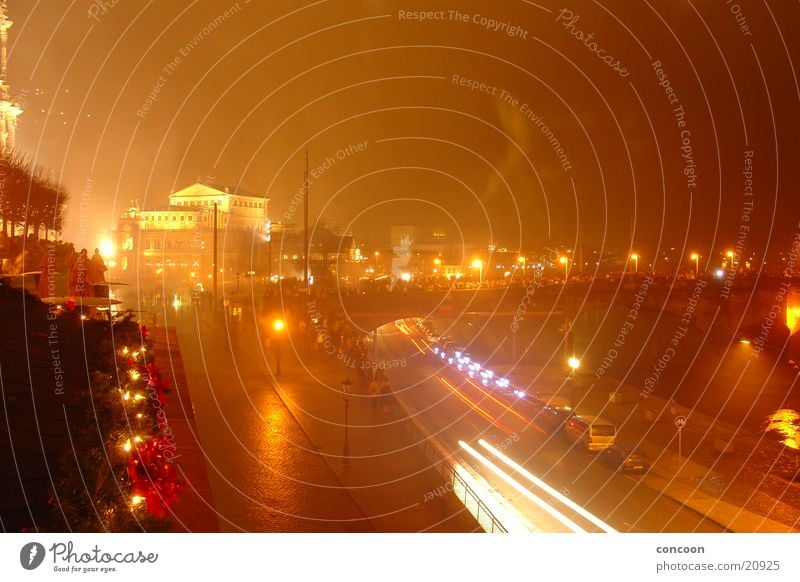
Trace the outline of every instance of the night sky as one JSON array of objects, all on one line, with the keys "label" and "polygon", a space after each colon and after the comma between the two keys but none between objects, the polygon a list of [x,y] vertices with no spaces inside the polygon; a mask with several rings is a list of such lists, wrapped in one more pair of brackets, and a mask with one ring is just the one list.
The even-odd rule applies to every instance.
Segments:
[{"label": "night sky", "polygon": [[[302,224],[302,212],[283,217],[303,182],[305,150],[310,150],[312,218],[351,228],[360,242],[386,244],[391,224],[411,223],[444,228],[454,241],[514,248],[558,244],[574,246],[579,223],[587,245],[625,254],[630,248],[652,258],[657,249],[701,250],[704,257],[742,240],[744,255],[787,252],[800,222],[798,138],[800,88],[795,67],[800,60],[800,5],[796,2],[704,1],[501,2],[359,1],[198,1],[190,2],[10,0],[9,84],[23,104],[17,149],[58,174],[73,194],[63,238],[76,240],[82,212],[92,225],[84,246],[90,246],[136,198],[145,208],[166,204],[168,194],[199,179],[236,186],[271,197],[272,220]],[[745,166],[752,167],[752,191],[746,191]]]}]

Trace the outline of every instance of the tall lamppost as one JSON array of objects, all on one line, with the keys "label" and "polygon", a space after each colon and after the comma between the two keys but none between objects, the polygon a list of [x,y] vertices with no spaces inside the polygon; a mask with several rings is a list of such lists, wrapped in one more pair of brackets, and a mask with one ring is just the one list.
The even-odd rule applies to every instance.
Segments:
[{"label": "tall lamppost", "polygon": [[482,286],[483,278],[483,262],[481,259],[475,258],[472,263],[472,267],[475,268],[479,269],[479,287]]},{"label": "tall lamppost", "polygon": [[268,282],[271,282],[272,274],[272,247],[271,232],[272,224],[270,220],[267,220],[265,225],[266,235],[266,239],[268,246]]},{"label": "tall lamppost", "polygon": [[639,257],[638,253],[633,253],[630,255],[630,259],[634,261],[635,269],[634,273],[638,273],[638,263]]},{"label": "tall lamppost", "polygon": [[733,264],[734,252],[730,250],[726,252],[726,256],[728,260],[727,262],[727,266],[728,270],[733,268]]},{"label": "tall lamppost", "polygon": [[440,273],[441,259],[437,257],[434,261],[434,266],[435,264],[434,270],[434,274],[438,274]]},{"label": "tall lamppost", "polygon": [[564,265],[565,269],[565,283],[568,279],[569,265],[569,261],[568,257],[561,255],[563,256],[559,257],[559,262]]},{"label": "tall lamppost", "polygon": [[375,270],[376,274],[378,273],[380,265],[380,254],[379,250],[374,252],[375,260]]},{"label": "tall lamppost", "polygon": [[521,263],[522,267],[522,277],[523,281],[525,279],[526,271],[526,259],[524,256],[520,256],[519,258],[518,256],[518,263]]},{"label": "tall lamppost", "polygon": [[350,464],[349,435],[349,396],[352,385],[348,375],[341,385],[344,402],[344,441],[342,457],[342,464]]},{"label": "tall lamppost", "polygon": [[280,359],[280,351],[281,335],[285,328],[285,324],[284,320],[280,319],[276,319],[273,323],[273,329],[275,332],[276,356],[276,371],[275,376],[279,378],[281,374]]},{"label": "tall lamppost", "polygon": [[697,279],[699,276],[699,261],[700,255],[696,252],[691,254],[690,258],[695,262],[695,273]]},{"label": "tall lamppost", "polygon": [[575,383],[575,377],[576,371],[580,366],[580,360],[573,356],[568,359],[568,365],[570,369],[570,373],[569,378],[571,385],[571,409],[574,410],[575,406],[575,392],[576,388]]}]

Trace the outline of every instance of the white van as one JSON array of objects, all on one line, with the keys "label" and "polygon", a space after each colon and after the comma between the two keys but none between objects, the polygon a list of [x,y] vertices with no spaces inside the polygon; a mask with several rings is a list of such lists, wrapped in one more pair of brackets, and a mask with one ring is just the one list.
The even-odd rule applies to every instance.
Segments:
[{"label": "white van", "polygon": [[572,442],[579,443],[583,445],[587,451],[592,452],[602,451],[614,445],[616,440],[616,427],[612,424],[599,417],[589,416],[582,416],[574,415],[566,423],[564,428],[567,438]]}]

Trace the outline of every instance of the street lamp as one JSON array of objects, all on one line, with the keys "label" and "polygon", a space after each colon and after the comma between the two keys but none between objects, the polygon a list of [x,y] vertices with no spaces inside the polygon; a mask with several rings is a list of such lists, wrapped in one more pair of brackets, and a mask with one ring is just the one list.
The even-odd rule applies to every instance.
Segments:
[{"label": "street lamp", "polygon": [[266,240],[268,244],[268,282],[271,282],[272,278],[272,249],[271,232],[272,224],[270,220],[267,220],[265,226],[266,236]]},{"label": "street lamp", "polygon": [[638,253],[633,253],[630,255],[630,259],[634,261],[635,269],[635,273],[638,273],[638,263],[639,257]]},{"label": "street lamp", "polygon": [[580,360],[573,356],[568,359],[568,365],[570,369],[570,373],[569,377],[570,383],[570,391],[571,409],[574,410],[575,408],[575,393],[576,389],[575,374],[580,365]]},{"label": "street lamp", "polygon": [[276,346],[276,372],[275,376],[279,378],[281,374],[280,359],[280,343],[281,335],[285,328],[285,324],[284,320],[280,319],[276,319],[273,323],[273,329],[276,334],[275,340]]},{"label": "street lamp", "polygon": [[565,282],[567,281],[568,277],[569,265],[569,261],[568,257],[561,255],[563,256],[559,257],[559,262],[564,265],[565,269]]},{"label": "street lamp", "polygon": [[479,269],[479,286],[483,285],[482,284],[483,276],[483,261],[477,258],[475,259],[474,259],[472,263],[472,267],[475,268]]},{"label": "street lamp", "polygon": [[696,278],[699,277],[699,261],[700,255],[696,252],[691,254],[690,258],[695,262],[695,272]]},{"label": "street lamp", "polygon": [[521,256],[519,257],[518,258],[518,263],[522,263],[522,278],[524,281],[526,270],[526,258],[522,256]]},{"label": "street lamp", "polygon": [[435,261],[434,262],[435,267],[434,269],[434,273],[438,274],[440,269],[441,261],[440,257],[433,260]]},{"label": "street lamp", "polygon": [[341,385],[345,409],[344,418],[344,443],[342,457],[342,464],[350,464],[349,437],[349,396],[352,385],[348,375]]},{"label": "street lamp", "polygon": [[734,252],[730,250],[726,252],[726,256],[728,260],[727,263],[727,267],[731,269],[733,268],[733,264]]},{"label": "street lamp", "polygon": [[377,273],[380,266],[379,259],[380,255],[380,251],[376,251],[374,252],[376,268],[376,273]]}]

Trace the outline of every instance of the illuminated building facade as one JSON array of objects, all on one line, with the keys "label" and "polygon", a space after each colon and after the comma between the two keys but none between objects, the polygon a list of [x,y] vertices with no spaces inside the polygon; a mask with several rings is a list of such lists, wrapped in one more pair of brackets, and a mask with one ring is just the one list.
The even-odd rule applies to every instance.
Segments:
[{"label": "illuminated building facade", "polygon": [[213,266],[214,225],[215,203],[217,219],[218,276],[223,285],[247,276],[265,276],[268,269],[268,254],[266,228],[268,217],[268,198],[241,190],[196,183],[169,195],[169,205],[144,211],[134,203],[118,221],[116,234],[117,262],[121,278],[126,278],[124,274],[151,276],[155,275],[174,286],[203,284],[206,288],[212,280]]}]

